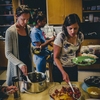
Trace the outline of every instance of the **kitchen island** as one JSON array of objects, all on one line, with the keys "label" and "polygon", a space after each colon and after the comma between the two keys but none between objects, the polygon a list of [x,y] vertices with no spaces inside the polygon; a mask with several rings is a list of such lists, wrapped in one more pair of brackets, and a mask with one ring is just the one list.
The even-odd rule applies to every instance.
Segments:
[{"label": "kitchen island", "polygon": [[[46,85],[48,85],[47,89],[40,93],[35,93],[33,94],[29,93],[31,94],[27,93],[21,93],[21,98],[17,99],[16,100],[50,100],[50,98],[48,92],[50,88],[58,84],[59,84],[59,83],[51,82]],[[85,100],[90,97],[89,96],[85,91],[83,91],[81,87],[82,83],[83,82],[72,82],[72,83],[77,85],[78,86],[80,90],[82,95],[81,100]],[[10,95],[8,99],[6,100],[15,100],[14,98],[13,95]],[[64,82],[60,83],[62,84],[67,84]]]}]

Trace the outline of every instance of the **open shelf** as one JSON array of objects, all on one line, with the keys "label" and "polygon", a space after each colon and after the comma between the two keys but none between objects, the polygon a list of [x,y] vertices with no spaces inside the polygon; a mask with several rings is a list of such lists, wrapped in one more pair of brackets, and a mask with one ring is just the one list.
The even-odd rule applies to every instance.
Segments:
[{"label": "open shelf", "polygon": [[89,21],[90,22],[100,22],[100,0],[82,0],[83,14],[83,22]]}]

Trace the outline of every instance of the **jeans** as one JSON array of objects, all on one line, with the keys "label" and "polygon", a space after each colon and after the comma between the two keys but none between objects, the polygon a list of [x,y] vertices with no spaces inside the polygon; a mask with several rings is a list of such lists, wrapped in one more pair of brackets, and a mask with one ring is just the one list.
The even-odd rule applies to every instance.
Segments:
[{"label": "jeans", "polygon": [[46,69],[46,58],[47,57],[43,56],[34,55],[33,58],[34,63],[36,67],[36,71],[38,72],[42,72],[45,73]]}]

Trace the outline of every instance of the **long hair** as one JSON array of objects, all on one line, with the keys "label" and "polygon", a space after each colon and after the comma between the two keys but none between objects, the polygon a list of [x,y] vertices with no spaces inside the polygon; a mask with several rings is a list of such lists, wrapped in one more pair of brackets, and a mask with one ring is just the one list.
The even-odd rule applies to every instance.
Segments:
[{"label": "long hair", "polygon": [[81,22],[80,19],[77,14],[71,14],[67,16],[66,17],[63,24],[62,29],[66,35],[67,37],[68,35],[68,33],[66,27],[76,23],[79,25],[79,32],[80,30],[80,26]]},{"label": "long hair", "polygon": [[18,18],[21,14],[25,13],[29,13],[30,15],[30,10],[28,6],[26,5],[20,5],[16,10],[16,14]]}]

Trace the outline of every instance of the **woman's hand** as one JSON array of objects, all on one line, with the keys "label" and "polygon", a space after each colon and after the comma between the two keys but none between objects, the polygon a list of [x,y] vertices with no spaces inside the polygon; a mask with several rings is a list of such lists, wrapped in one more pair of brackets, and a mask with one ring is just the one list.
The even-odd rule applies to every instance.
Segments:
[{"label": "woman's hand", "polygon": [[69,78],[68,74],[64,71],[63,70],[62,77],[63,75],[63,80],[68,83],[69,82]]},{"label": "woman's hand", "polygon": [[6,88],[6,92],[9,94],[12,94],[14,93],[19,89],[15,86],[7,86]]},{"label": "woman's hand", "polygon": [[21,70],[26,77],[27,74],[27,66],[25,65],[24,64],[21,68]]}]

